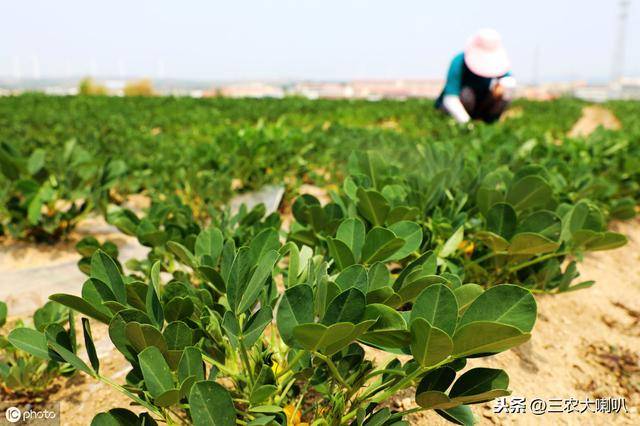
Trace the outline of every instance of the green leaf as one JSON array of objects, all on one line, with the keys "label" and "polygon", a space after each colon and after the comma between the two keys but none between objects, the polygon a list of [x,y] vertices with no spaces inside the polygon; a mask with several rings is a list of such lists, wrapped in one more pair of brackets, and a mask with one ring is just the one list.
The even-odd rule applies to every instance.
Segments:
[{"label": "green leaf", "polygon": [[510,204],[504,203],[495,203],[489,210],[486,215],[487,225],[487,230],[500,236],[508,240],[514,235],[516,229],[517,217],[515,209]]},{"label": "green leaf", "polygon": [[4,326],[6,323],[8,312],[7,304],[4,302],[0,301],[0,327]]},{"label": "green leaf", "polygon": [[543,207],[549,204],[553,196],[553,190],[549,184],[541,177],[533,175],[529,175],[520,179],[511,185],[508,191],[506,199],[514,207],[516,211],[521,211],[531,209],[537,207]]},{"label": "green leaf", "polygon": [[48,340],[48,346],[74,368],[87,374],[93,377],[96,377],[96,373],[81,359],[72,352],[54,340],[50,338]]},{"label": "green leaf", "polygon": [[151,396],[156,398],[168,391],[174,389],[174,384],[171,372],[160,350],[154,346],[150,346],[139,353],[138,358],[145,385]]},{"label": "green leaf", "polygon": [[529,340],[531,334],[521,332],[518,328],[511,326],[494,322],[472,322],[459,327],[456,332],[453,338],[454,349],[453,350],[453,356],[457,358],[478,354],[493,353],[497,353],[519,345]]},{"label": "green leaf", "polygon": [[508,249],[509,254],[514,255],[538,255],[553,252],[559,248],[559,244],[547,238],[540,234],[528,233],[519,233],[514,236]]},{"label": "green leaf", "polygon": [[259,339],[267,325],[269,325],[272,321],[272,310],[270,306],[265,306],[261,308],[250,317],[244,326],[242,333],[244,342],[247,347],[253,346],[258,339]]},{"label": "green leaf", "polygon": [[195,308],[192,300],[188,297],[174,297],[168,301],[165,305],[163,310],[165,318],[167,322],[173,322],[190,318],[193,313]]},{"label": "green leaf", "polygon": [[380,261],[384,261],[388,259],[401,249],[405,244],[404,240],[395,236],[393,232],[387,229],[379,227],[375,227],[367,233],[362,251],[362,263],[371,264]]},{"label": "green leaf", "polygon": [[388,306],[381,304],[370,304],[366,306],[365,317],[366,320],[376,320],[375,324],[363,335],[360,337],[360,341],[377,347],[398,348],[404,348],[410,345],[411,339],[411,335],[407,329],[407,325],[402,315],[394,309]]},{"label": "green leaf", "polygon": [[454,381],[456,374],[455,370],[450,367],[446,366],[431,371],[422,378],[416,389],[416,403],[421,407],[425,409],[439,409],[453,407],[459,404],[453,401],[444,393]]},{"label": "green leaf", "polygon": [[484,292],[484,288],[477,284],[469,283],[457,288],[453,291],[455,296],[458,303],[459,314],[463,314],[467,309],[473,302],[479,296]]},{"label": "green leaf", "polygon": [[451,338],[443,331],[432,326],[428,321],[423,318],[417,318],[412,321],[410,326],[411,336],[411,352],[415,360],[423,367],[430,367],[435,365],[442,361],[451,355],[454,347]]},{"label": "green leaf", "polygon": [[183,264],[188,266],[195,270],[198,266],[198,262],[195,256],[191,252],[191,251],[181,244],[177,242],[173,241],[168,241],[166,245],[167,247]]},{"label": "green leaf", "polygon": [[99,360],[95,346],[92,336],[89,320],[86,318],[82,318],[83,333],[86,351],[92,367],[94,371],[98,374],[100,365]]},{"label": "green leaf", "polygon": [[106,314],[105,313],[86,301],[82,298],[76,296],[65,294],[54,294],[48,297],[51,300],[59,303],[90,317],[106,324],[109,324],[111,317]]},{"label": "green leaf", "polygon": [[396,236],[404,240],[405,242],[401,249],[392,256],[389,260],[398,260],[403,259],[418,250],[422,244],[423,236],[423,232],[421,226],[414,222],[408,221],[399,221],[388,227]]},{"label": "green leaf", "polygon": [[327,237],[327,243],[329,251],[330,256],[335,260],[335,263],[338,268],[338,270],[342,270],[354,264],[355,260],[354,255],[349,247],[342,240]]},{"label": "green leaf", "polygon": [[262,231],[252,239],[249,248],[249,254],[252,263],[256,263],[266,254],[274,250],[276,251],[280,249],[280,245],[278,232],[272,228],[269,228]]},{"label": "green leaf", "polygon": [[99,280],[108,285],[115,297],[117,301],[125,305],[127,302],[127,295],[125,285],[120,271],[116,263],[106,253],[101,250],[96,250],[91,259],[91,277]]},{"label": "green leaf", "polygon": [[42,333],[30,328],[21,327],[13,330],[9,333],[8,338],[9,342],[15,347],[39,358],[50,360],[48,349],[46,336]]},{"label": "green leaf", "polygon": [[518,233],[527,232],[540,234],[554,241],[559,239],[561,228],[561,219],[553,212],[544,210],[534,212],[522,220],[518,225]]},{"label": "green leaf", "polygon": [[167,344],[161,332],[153,326],[146,324],[142,324],[134,321],[126,324],[125,327],[125,336],[133,348],[138,352],[140,352],[147,348],[152,346],[157,348],[165,354],[168,349]]},{"label": "green leaf", "polygon": [[194,334],[193,330],[185,323],[181,321],[176,321],[167,325],[167,327],[163,330],[162,334],[169,350],[180,350],[193,344]]},{"label": "green leaf", "polygon": [[456,327],[459,308],[454,293],[446,286],[442,284],[433,284],[422,291],[414,303],[411,312],[410,320],[411,324],[416,318],[423,318],[433,327],[440,329],[452,337]]},{"label": "green leaf", "polygon": [[486,231],[480,231],[475,234],[475,237],[486,245],[492,250],[498,252],[506,251],[509,246],[509,242],[502,237],[496,234]]},{"label": "green leaf", "polygon": [[467,371],[459,377],[453,385],[449,393],[449,397],[463,404],[469,404],[483,402],[499,397],[509,395],[511,392],[507,390],[509,383],[509,378],[506,372],[500,369],[482,368],[474,368]]},{"label": "green leaf", "polygon": [[321,324],[328,325],[343,322],[358,323],[363,319],[365,311],[366,299],[363,292],[355,288],[351,288],[337,295],[330,303],[326,311]]},{"label": "green leaf", "polygon": [[464,227],[460,226],[451,236],[444,244],[438,254],[440,258],[445,258],[454,253],[457,249],[460,244],[463,240],[464,236]]},{"label": "green leaf", "polygon": [[39,148],[33,151],[29,158],[27,162],[27,170],[30,175],[34,175],[40,171],[44,167],[45,157],[46,154],[44,150]]},{"label": "green leaf", "polygon": [[594,240],[590,241],[585,245],[585,249],[591,251],[611,250],[625,245],[628,241],[625,235],[614,232],[610,232],[608,231],[603,233],[600,237]]},{"label": "green leaf", "polygon": [[453,408],[443,409],[436,409],[436,413],[438,414],[450,422],[460,425],[467,426],[472,426],[476,424],[476,422],[473,413],[469,407],[465,405],[459,405]]},{"label": "green leaf", "polygon": [[[162,328],[164,321],[164,315],[157,291],[157,285],[159,288],[159,283],[154,279],[152,277],[152,282],[147,287],[147,291],[145,303],[146,312],[147,312],[154,323],[158,328]],[[156,262],[153,266],[151,275],[153,276],[159,273],[159,262]]]},{"label": "green leaf", "polygon": [[236,419],[235,408],[231,397],[227,390],[220,385],[212,381],[199,381],[194,384],[191,389],[188,400],[191,408],[191,415],[194,426],[236,426]]},{"label": "green leaf", "polygon": [[366,293],[368,289],[368,278],[366,269],[361,265],[352,265],[344,270],[336,277],[335,282],[342,292],[351,288],[356,288],[364,293]]},{"label": "green leaf", "polygon": [[271,275],[274,267],[280,256],[277,250],[270,250],[260,257],[257,267],[253,273],[248,283],[244,289],[243,293],[235,310],[236,314],[244,312],[253,306],[264,287],[264,284]]},{"label": "green leaf", "polygon": [[458,327],[474,322],[481,321],[489,321],[512,326],[523,332],[531,332],[537,316],[537,306],[534,298],[530,291],[519,286],[505,284],[492,287],[487,290],[475,299],[461,318]]},{"label": "green leaf", "polygon": [[201,350],[196,347],[190,346],[184,349],[179,362],[177,372],[178,379],[181,383],[188,378],[194,376],[196,380],[200,381],[205,379],[205,374]]},{"label": "green leaf", "polygon": [[361,215],[374,226],[380,226],[384,225],[386,218],[390,211],[390,207],[385,198],[378,192],[374,190],[366,190],[360,187],[357,189],[357,208]]},{"label": "green leaf", "polygon": [[355,260],[354,262],[360,259],[365,238],[365,227],[361,220],[357,218],[348,218],[341,223],[337,230],[336,239],[341,241],[347,245],[353,255]]},{"label": "green leaf", "polygon": [[220,230],[216,228],[209,228],[199,233],[196,239],[194,248],[196,257],[200,263],[211,267],[215,267],[217,263],[223,248],[223,240],[224,238]]},{"label": "green leaf", "polygon": [[280,334],[284,342],[289,346],[293,346],[294,342],[293,333],[294,328],[298,325],[313,322],[313,291],[311,287],[305,284],[300,284],[286,290],[280,302],[276,317],[277,326]]}]

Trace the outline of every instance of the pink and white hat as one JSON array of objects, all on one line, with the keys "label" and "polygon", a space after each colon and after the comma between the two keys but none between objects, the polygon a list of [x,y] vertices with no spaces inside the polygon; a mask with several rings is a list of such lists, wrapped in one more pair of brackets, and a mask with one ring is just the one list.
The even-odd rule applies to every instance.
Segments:
[{"label": "pink and white hat", "polygon": [[510,67],[510,62],[506,52],[503,46],[501,37],[497,31],[493,29],[486,28],[480,30],[468,39],[464,52],[464,57],[467,67],[475,74],[484,77],[491,78],[500,77],[509,71]]}]

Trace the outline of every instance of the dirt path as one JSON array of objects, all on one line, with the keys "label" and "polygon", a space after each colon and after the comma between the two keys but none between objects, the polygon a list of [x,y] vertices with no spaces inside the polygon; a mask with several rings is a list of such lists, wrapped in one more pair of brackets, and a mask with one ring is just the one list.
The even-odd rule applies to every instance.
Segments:
[{"label": "dirt path", "polygon": [[617,117],[609,110],[599,105],[591,105],[583,108],[581,118],[577,121],[567,135],[571,138],[585,137],[594,132],[597,128],[601,126],[606,129],[613,130],[618,130],[622,127]]},{"label": "dirt path", "polygon": [[[502,368],[509,373],[512,396],[523,396],[529,401],[535,398],[550,399],[558,398],[567,399],[572,397],[583,401],[587,398],[625,397],[629,414],[547,414],[540,416],[530,414],[493,414],[492,409],[493,403],[473,407],[480,425],[636,425],[640,424],[640,298],[640,220],[614,225],[616,230],[629,236],[630,244],[618,250],[589,254],[579,266],[582,280],[595,280],[597,284],[588,289],[560,295],[538,297],[539,316],[530,342],[518,348],[487,359],[470,360],[469,365]],[[413,418],[412,425],[445,425],[435,414]]]}]

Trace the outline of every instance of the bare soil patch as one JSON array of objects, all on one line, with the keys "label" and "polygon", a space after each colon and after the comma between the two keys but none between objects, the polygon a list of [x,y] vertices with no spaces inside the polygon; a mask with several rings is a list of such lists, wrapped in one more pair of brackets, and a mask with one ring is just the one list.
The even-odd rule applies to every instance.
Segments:
[{"label": "bare soil patch", "polygon": [[619,130],[621,126],[620,122],[614,114],[609,110],[601,106],[596,105],[592,105],[583,108],[582,115],[569,132],[568,135],[571,138],[585,137],[594,132],[597,128],[602,127],[609,130]]}]

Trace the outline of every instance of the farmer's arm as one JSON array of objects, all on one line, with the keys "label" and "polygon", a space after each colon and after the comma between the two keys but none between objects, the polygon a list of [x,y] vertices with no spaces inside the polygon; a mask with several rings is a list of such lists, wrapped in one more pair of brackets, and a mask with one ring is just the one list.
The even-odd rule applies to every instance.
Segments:
[{"label": "farmer's arm", "polygon": [[460,95],[462,87],[462,78],[464,63],[464,59],[462,55],[458,55],[452,61],[447,75],[447,79],[444,90],[443,102],[443,106],[448,113],[459,123],[465,123],[469,121],[470,117],[463,105],[460,99]]}]

